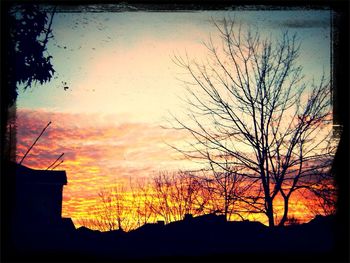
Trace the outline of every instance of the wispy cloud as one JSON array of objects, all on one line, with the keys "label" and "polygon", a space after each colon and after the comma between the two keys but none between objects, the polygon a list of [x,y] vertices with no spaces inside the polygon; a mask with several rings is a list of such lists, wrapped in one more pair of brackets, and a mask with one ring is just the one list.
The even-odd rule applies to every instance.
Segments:
[{"label": "wispy cloud", "polygon": [[173,143],[183,140],[182,136],[171,130],[165,130],[158,126],[145,123],[117,123],[118,116],[114,116],[98,114],[78,114],[50,112],[43,110],[26,110],[22,109],[17,111],[17,159],[20,160],[26,151],[37,137],[48,122],[53,122],[28,155],[23,164],[33,168],[46,169],[60,154],[64,152],[64,162],[57,169],[67,170],[68,184],[64,189],[63,214],[77,219],[81,213],[88,213],[88,206],[92,204],[97,197],[97,193],[104,187],[117,181],[127,181],[131,178],[148,177],[160,170],[169,170],[176,169],[182,161],[171,158],[177,154],[163,142]]},{"label": "wispy cloud", "polygon": [[326,28],[330,26],[330,22],[329,19],[285,19],[287,20],[277,21],[279,22],[274,21],[274,26],[278,27],[295,28]]}]

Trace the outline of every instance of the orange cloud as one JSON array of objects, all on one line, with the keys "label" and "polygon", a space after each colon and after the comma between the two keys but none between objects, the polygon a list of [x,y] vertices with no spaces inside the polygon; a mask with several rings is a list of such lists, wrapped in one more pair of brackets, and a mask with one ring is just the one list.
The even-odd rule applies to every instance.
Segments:
[{"label": "orange cloud", "polygon": [[[175,144],[180,143],[184,140],[189,138],[177,131],[169,130],[147,123],[118,122],[123,116],[96,114],[81,114],[50,112],[42,110],[21,110],[17,111],[17,158],[18,162],[49,121],[52,123],[23,162],[28,167],[40,169],[46,169],[60,154],[64,152],[63,163],[57,168],[67,171],[68,185],[64,187],[63,200],[63,216],[72,218],[78,224],[78,219],[91,217],[99,200],[98,193],[104,188],[119,182],[128,183],[130,179],[149,177],[161,170],[173,170],[190,168],[188,161],[184,160],[181,155],[170,148],[164,142]],[[290,215],[295,215],[307,222],[312,215],[306,212],[305,202],[299,193],[295,193],[291,199]],[[278,214],[282,205],[281,199],[277,197],[275,209]],[[248,218],[259,220],[265,223],[266,218],[261,215],[255,218],[253,214]]]},{"label": "orange cloud", "polygon": [[49,121],[52,123],[22,163],[32,168],[45,169],[62,153],[64,162],[56,169],[66,170],[69,184],[64,188],[63,207],[63,216],[78,218],[89,212],[89,208],[96,201],[98,192],[104,187],[117,181],[126,181],[130,178],[146,177],[152,175],[159,170],[168,170],[177,169],[182,161],[171,158],[177,154],[163,142],[166,141],[171,143],[184,138],[170,130],[165,130],[158,126],[145,123],[117,122],[124,117],[99,114],[84,114],[51,112],[43,110],[30,110],[22,109],[17,111],[17,161],[19,161]]}]

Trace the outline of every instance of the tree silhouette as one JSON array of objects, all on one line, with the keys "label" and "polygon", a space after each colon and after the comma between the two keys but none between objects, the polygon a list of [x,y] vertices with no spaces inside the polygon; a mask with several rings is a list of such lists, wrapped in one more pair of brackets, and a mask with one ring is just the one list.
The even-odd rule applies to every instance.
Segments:
[{"label": "tree silhouette", "polygon": [[[307,209],[310,211],[313,216],[321,215],[325,216],[330,215],[334,215],[336,212],[337,193],[337,189],[334,184],[334,178],[331,176],[327,176],[321,180],[316,184],[310,186],[309,190],[305,195],[305,199],[309,201],[306,204]],[[313,193],[310,196],[309,192]]]},{"label": "tree silhouette", "polygon": [[6,62],[4,82],[5,86],[2,90],[2,125],[1,129],[3,150],[2,156],[6,156],[15,143],[13,139],[12,142],[6,141],[6,131],[11,132],[15,132],[11,128],[11,122],[14,118],[9,112],[9,107],[13,106],[16,100],[18,93],[18,84],[23,85],[24,89],[31,87],[32,83],[37,82],[41,84],[50,80],[55,72],[51,63],[51,57],[47,52],[47,44],[49,39],[53,37],[51,28],[54,11],[49,15],[37,5],[29,4],[11,4],[8,1],[4,8],[4,17],[3,21],[6,26],[4,28],[4,51],[4,58]]},{"label": "tree silhouette", "polygon": [[46,12],[40,9],[38,5],[25,4],[13,6],[6,14],[8,26],[7,48],[8,68],[7,83],[9,91],[9,106],[13,105],[17,97],[17,84],[23,84],[25,90],[34,82],[38,82],[41,84],[50,80],[55,72],[51,63],[51,57],[47,52],[47,44],[49,39],[53,37],[51,28],[54,12],[51,13],[50,18]]},{"label": "tree silhouette", "polygon": [[131,228],[134,228],[131,225],[132,222],[131,213],[132,208],[130,206],[130,202],[128,198],[126,189],[124,185],[114,185],[116,186],[109,187],[102,190],[98,193],[100,200],[100,210],[98,215],[100,219],[109,230],[114,230],[118,229],[123,231],[127,231]]},{"label": "tree silhouette", "polygon": [[237,166],[233,166],[228,163],[230,163],[229,158],[221,156],[222,162],[218,166],[216,161],[212,160],[209,153],[207,153],[209,162],[209,171],[204,172],[204,176],[199,177],[205,181],[201,184],[210,197],[211,209],[210,213],[214,212],[224,214],[227,220],[231,219],[232,215],[238,215],[241,219],[245,219],[242,214],[243,210],[244,204],[242,204],[242,197],[247,195],[248,190],[251,188],[252,184],[248,179],[248,178],[239,173],[240,168]]},{"label": "tree silhouette", "polygon": [[193,177],[187,172],[168,172],[164,171],[159,173],[159,175],[153,177],[152,180],[151,187],[153,194],[153,200],[151,208],[155,216],[162,218],[167,223],[184,219],[185,214],[200,214],[204,212],[198,210],[198,204],[203,201],[200,189],[202,186],[197,178]]},{"label": "tree silhouette", "polygon": [[[220,36],[221,45],[216,44],[211,38],[205,45],[208,51],[207,61],[200,63],[187,57],[175,56],[174,62],[188,73],[193,82],[186,82],[189,95],[187,100],[189,120],[184,121],[174,116],[174,128],[185,130],[193,137],[193,141],[185,148],[176,148],[189,158],[204,161],[219,167],[224,171],[230,172],[229,167],[244,167],[238,172],[252,182],[250,193],[245,200],[251,211],[263,212],[268,218],[269,226],[284,225],[288,218],[289,201],[293,193],[302,189],[309,189],[322,179],[323,175],[329,173],[333,154],[331,144],[332,124],[330,104],[331,93],[329,81],[323,76],[318,83],[304,81],[301,66],[297,64],[301,46],[295,35],[285,33],[278,39],[264,38],[256,31],[237,25],[234,21],[225,19],[221,22],[214,22]],[[282,198],[284,205],[281,219],[277,219],[274,204],[275,198]]]},{"label": "tree silhouette", "polygon": [[151,195],[151,190],[149,183],[145,179],[141,179],[134,182],[130,180],[131,200],[131,205],[133,213],[131,214],[136,222],[135,227],[139,227],[143,225],[148,223],[152,218],[153,214],[152,207],[154,201]]},{"label": "tree silhouette", "polygon": [[183,177],[178,177],[176,173],[160,172],[159,171],[159,175],[152,178],[152,182],[151,186],[154,193],[153,194],[154,199],[152,203],[151,209],[155,215],[163,219],[167,225],[169,222],[183,219],[184,215],[191,205],[188,201],[191,198],[187,195],[193,195],[188,191],[188,186],[184,184]]}]

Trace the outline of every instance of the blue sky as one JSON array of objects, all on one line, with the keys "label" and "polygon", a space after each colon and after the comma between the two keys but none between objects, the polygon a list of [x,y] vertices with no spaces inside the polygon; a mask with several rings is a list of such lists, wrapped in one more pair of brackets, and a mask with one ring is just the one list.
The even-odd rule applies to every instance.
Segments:
[{"label": "blue sky", "polygon": [[[172,61],[173,55],[188,52],[190,57],[203,57],[207,52],[200,42],[208,40],[209,36],[217,33],[210,21],[230,17],[243,24],[258,28],[261,35],[276,37],[286,30],[292,34],[296,32],[302,45],[299,61],[303,68],[307,79],[318,78],[323,71],[329,74],[331,53],[330,24],[331,11],[306,11],[302,10],[288,11],[258,11],[208,11],[186,12],[134,12],[106,13],[59,13],[55,15],[52,28],[55,37],[49,41],[48,51],[53,57],[52,61],[56,72],[54,79],[47,84],[34,86],[26,92],[21,92],[17,104],[19,108],[35,109],[40,108],[50,111],[63,112],[101,112],[128,116],[136,120],[156,122],[169,111],[174,112],[180,107],[178,99],[183,93],[183,88],[178,78],[181,78],[181,71]],[[142,117],[139,110],[148,116],[153,114],[154,118]],[[63,87],[67,85],[69,89],[65,91]]]}]

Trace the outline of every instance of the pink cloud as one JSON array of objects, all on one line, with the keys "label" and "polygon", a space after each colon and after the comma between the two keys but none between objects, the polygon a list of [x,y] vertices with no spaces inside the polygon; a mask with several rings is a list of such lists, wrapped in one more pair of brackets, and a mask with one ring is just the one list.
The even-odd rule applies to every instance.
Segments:
[{"label": "pink cloud", "polygon": [[68,183],[64,190],[63,205],[63,215],[75,218],[79,218],[83,214],[87,213],[90,206],[97,198],[98,192],[107,185],[120,181],[128,182],[129,178],[147,177],[152,175],[159,170],[174,169],[179,161],[173,161],[174,151],[163,142],[173,143],[183,138],[171,130],[165,130],[160,127],[146,123],[118,123],[118,116],[114,116],[94,114],[79,114],[50,112],[42,110],[30,110],[22,109],[17,111],[17,158],[18,162],[50,120],[52,123],[23,162],[28,167],[40,169],[46,169],[62,153],[64,162],[57,169],[67,171]]}]

